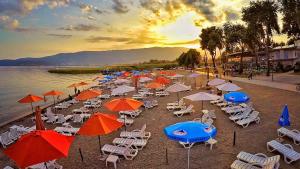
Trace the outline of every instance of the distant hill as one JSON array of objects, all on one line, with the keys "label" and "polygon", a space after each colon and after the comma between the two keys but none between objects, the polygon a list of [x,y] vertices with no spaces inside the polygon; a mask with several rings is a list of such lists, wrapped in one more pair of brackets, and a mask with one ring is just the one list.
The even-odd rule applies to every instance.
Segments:
[{"label": "distant hill", "polygon": [[150,59],[163,60],[174,60],[183,52],[185,52],[189,49],[180,47],[154,47],[152,48],[145,48],[137,49],[121,50],[99,51],[85,51],[73,53],[62,53],[50,56],[43,57],[39,58],[22,58],[14,60],[4,59],[6,60],[0,60],[0,66],[99,66],[117,64],[124,64],[137,63],[152,60]]}]

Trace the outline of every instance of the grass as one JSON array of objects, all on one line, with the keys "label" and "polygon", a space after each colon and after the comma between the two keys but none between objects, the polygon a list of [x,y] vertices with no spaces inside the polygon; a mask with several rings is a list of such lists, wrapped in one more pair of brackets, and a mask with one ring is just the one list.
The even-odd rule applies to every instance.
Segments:
[{"label": "grass", "polygon": [[95,68],[84,68],[86,67],[80,68],[60,68],[52,69],[48,70],[49,73],[68,74],[95,74],[100,73],[104,71],[122,71],[141,70],[147,70],[155,68],[160,68],[169,69],[177,66],[179,65],[175,62],[169,62],[167,63],[143,63],[139,64],[123,65],[116,65],[103,67]]}]

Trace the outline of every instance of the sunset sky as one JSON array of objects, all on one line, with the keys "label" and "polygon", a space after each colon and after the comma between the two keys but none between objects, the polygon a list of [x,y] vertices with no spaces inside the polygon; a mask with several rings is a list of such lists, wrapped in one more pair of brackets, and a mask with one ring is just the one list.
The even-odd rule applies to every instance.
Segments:
[{"label": "sunset sky", "polygon": [[[198,38],[202,28],[214,25],[219,26],[227,21],[240,22],[240,12],[243,6],[248,6],[249,0],[0,0],[0,59],[26,57],[40,57],[65,52],[90,51],[141,48],[159,46],[163,47],[168,46],[172,47],[176,46],[200,48]],[[274,37],[281,40],[285,37]]]}]

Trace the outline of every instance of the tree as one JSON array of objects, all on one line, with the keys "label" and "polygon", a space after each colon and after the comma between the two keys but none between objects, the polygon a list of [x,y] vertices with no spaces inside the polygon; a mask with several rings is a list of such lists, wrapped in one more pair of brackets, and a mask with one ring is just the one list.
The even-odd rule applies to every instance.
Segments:
[{"label": "tree", "polygon": [[282,33],[286,33],[290,39],[300,39],[300,1],[298,0],[280,0],[281,7],[280,10],[282,13],[283,15],[282,22],[283,20]]},{"label": "tree", "polygon": [[221,50],[223,45],[222,44],[222,34],[223,32],[221,28],[218,28],[214,26],[213,26],[211,27],[210,27],[203,29],[199,37],[200,37],[200,44],[202,49],[205,50],[205,56],[206,54],[206,50],[209,51],[210,54],[212,59],[214,69],[216,69],[216,65],[215,61],[217,49]]},{"label": "tree", "polygon": [[273,32],[274,31],[278,33],[280,33],[280,31],[278,23],[278,17],[277,13],[279,9],[278,5],[273,1],[268,0],[264,0],[262,1],[254,1],[250,2],[250,6],[247,7],[242,9],[242,19],[245,23],[246,21],[247,26],[252,28],[256,27],[257,30],[262,38],[262,42],[266,51],[268,67],[267,72],[267,76],[271,75],[270,74],[270,63],[269,48],[271,44],[271,39]]},{"label": "tree", "polygon": [[195,49],[190,49],[187,53],[183,53],[178,57],[177,61],[179,65],[187,67],[191,67],[193,70],[195,66],[200,64],[200,57],[201,57],[199,52]]},{"label": "tree", "polygon": [[227,49],[232,50],[235,48],[239,48],[241,51],[240,61],[240,65],[239,74],[242,74],[243,72],[243,62],[244,52],[247,46],[248,39],[246,38],[250,38],[248,34],[247,30],[244,25],[238,24],[225,23],[223,26],[225,43]]}]

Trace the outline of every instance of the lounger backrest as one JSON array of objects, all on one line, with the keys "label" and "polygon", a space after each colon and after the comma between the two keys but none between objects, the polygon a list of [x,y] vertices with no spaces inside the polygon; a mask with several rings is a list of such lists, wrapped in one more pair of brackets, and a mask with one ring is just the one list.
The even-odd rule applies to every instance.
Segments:
[{"label": "lounger backrest", "polygon": [[259,113],[260,112],[254,111],[249,115],[250,120],[251,119],[256,119],[258,117]]},{"label": "lounger backrest", "polygon": [[263,164],[264,166],[268,166],[268,169],[271,168],[269,169],[273,169],[274,165],[276,165],[276,163],[278,163],[280,159],[280,155],[276,155],[276,156],[269,157],[265,160]]},{"label": "lounger backrest", "polygon": [[192,104],[188,106],[186,110],[192,110],[193,109],[193,105]]},{"label": "lounger backrest", "polygon": [[81,122],[82,120],[81,116],[78,114],[74,114],[74,122]]},{"label": "lounger backrest", "polygon": [[19,135],[17,128],[10,128],[10,132],[9,130],[10,135],[12,138],[16,138],[20,136]]},{"label": "lounger backrest", "polygon": [[1,134],[1,139],[3,144],[7,145],[11,142],[13,141],[9,138],[9,132],[7,131]]},{"label": "lounger backrest", "polygon": [[146,128],[146,124],[144,124],[141,129],[141,132],[145,132]]}]

